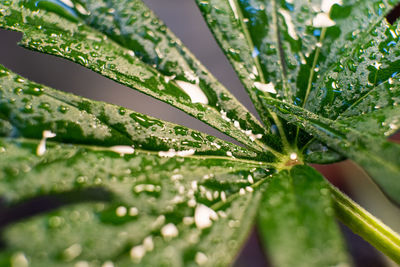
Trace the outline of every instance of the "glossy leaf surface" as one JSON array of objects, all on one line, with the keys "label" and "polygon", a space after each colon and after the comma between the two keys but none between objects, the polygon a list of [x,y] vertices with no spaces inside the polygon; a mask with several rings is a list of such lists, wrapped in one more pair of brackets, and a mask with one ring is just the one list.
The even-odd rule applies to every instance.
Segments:
[{"label": "glossy leaf surface", "polygon": [[[196,0],[210,28],[248,91],[263,122],[263,126],[213,77],[150,10],[139,0],[108,1],[104,0],[5,0],[0,3],[0,27],[23,32],[22,45],[27,48],[69,59],[114,80],[172,105],[225,133],[244,144],[244,148],[196,131],[115,106],[74,96],[28,81],[0,66],[0,228],[4,245],[0,253],[0,265],[63,266],[129,266],[136,263],[145,266],[224,266],[231,263],[247,235],[257,213],[264,244],[276,266],[350,266],[332,211],[331,200],[341,201],[336,195],[332,197],[324,178],[304,163],[338,161],[347,157],[360,164],[391,199],[400,204],[400,146],[384,140],[399,129],[399,25],[389,25],[383,16],[396,4],[392,1],[330,1]],[[384,252],[396,260],[398,238],[378,239]],[[347,217],[337,211],[353,227],[354,215]],[[344,210],[352,205],[344,202]]]},{"label": "glossy leaf surface", "polygon": [[363,167],[371,177],[391,199],[397,203],[400,203],[400,185],[398,181],[400,173],[400,145],[392,142],[386,141],[385,138],[375,138],[367,133],[361,132],[337,121],[330,120],[293,105],[270,98],[266,98],[269,107],[275,110],[281,116],[309,132],[315,136],[315,137],[354,161]]},{"label": "glossy leaf surface", "polygon": [[[41,157],[36,156],[36,149],[39,144],[36,140],[2,138],[0,156],[2,208],[1,223],[5,247],[0,254],[0,263],[14,263],[22,258],[28,261],[31,266],[68,266],[82,262],[98,267],[110,261],[119,266],[127,266],[133,263],[156,265],[167,262],[175,266],[186,266],[201,262],[211,265],[229,263],[245,237],[257,208],[260,194],[252,191],[264,183],[272,170],[259,169],[257,165],[215,158],[177,157],[167,158],[145,151],[137,151],[133,154],[123,156],[100,147],[68,145],[47,141],[47,152]],[[25,214],[25,220],[16,224],[19,212],[36,201],[46,203],[32,211],[33,218]],[[247,179],[248,174],[252,176],[256,183],[250,184]],[[31,236],[30,242],[26,242],[26,236]]]},{"label": "glossy leaf surface", "polygon": [[[83,19],[91,12],[98,13],[100,9],[105,17],[110,11],[101,6],[102,2],[87,2],[89,10],[76,1],[72,8],[58,1],[46,1],[38,0],[20,1],[3,1],[0,5],[2,12],[0,19],[0,27],[23,32],[23,37],[20,44],[28,48],[66,58],[78,63],[122,84],[129,86],[172,105],[201,120],[243,143],[261,151],[266,149],[259,139],[265,138],[275,149],[280,149],[279,140],[271,134],[269,138],[263,134],[267,134],[248,111],[201,66],[192,55],[182,48],[179,42],[139,1],[131,1],[128,7],[118,5],[112,9],[116,12],[128,12],[125,16],[121,15],[117,28],[122,34],[117,38],[103,17],[99,16],[97,21],[89,21],[87,25]],[[153,49],[159,52],[161,57],[165,57],[165,67],[157,66],[155,57],[151,59],[136,42],[147,43],[152,37],[155,46],[157,40],[163,43]],[[156,32],[158,37],[145,36],[140,32],[125,32],[122,27],[128,27],[139,15],[135,12],[140,12],[141,22],[147,25]],[[174,66],[179,64],[175,60],[185,63],[179,68],[167,69],[170,65]],[[172,59],[165,49],[176,55]],[[103,34],[99,31],[103,31],[110,35]],[[105,24],[97,24],[100,20]]]},{"label": "glossy leaf surface", "polygon": [[71,143],[94,144],[105,146],[111,146],[122,145],[154,151],[167,151],[171,149],[178,151],[192,151],[190,153],[226,156],[226,153],[239,157],[255,158],[257,154],[245,150],[240,147],[201,133],[185,127],[166,122],[116,106],[83,98],[70,94],[58,91],[29,81],[0,66],[0,96],[0,110],[1,118],[11,126],[5,136],[19,136],[41,139],[43,131],[49,130],[57,134],[54,140]]},{"label": "glossy leaf surface", "polygon": [[311,167],[303,165],[294,166],[290,171],[282,171],[271,179],[264,194],[260,205],[259,220],[261,226],[261,232],[267,252],[274,266],[344,266],[350,266],[347,256],[343,249],[343,241],[340,236],[340,232],[334,218],[334,214],[331,202],[329,187],[323,177]]},{"label": "glossy leaf surface", "polygon": [[[308,1],[216,0],[197,0],[198,4],[215,37],[228,57],[259,110],[262,117],[265,112],[260,96],[268,96],[284,100],[330,118],[344,117],[364,114],[372,109],[377,109],[387,105],[393,105],[395,101],[388,89],[386,93],[375,88],[381,83],[393,81],[388,79],[397,75],[398,26],[388,24],[384,16],[394,5],[396,1]],[[288,139],[298,145],[303,146],[307,144],[309,152],[308,159],[316,162],[323,163],[340,160],[342,157],[330,149],[319,150],[323,145],[310,141],[306,135],[300,131],[294,139],[289,133]]]}]

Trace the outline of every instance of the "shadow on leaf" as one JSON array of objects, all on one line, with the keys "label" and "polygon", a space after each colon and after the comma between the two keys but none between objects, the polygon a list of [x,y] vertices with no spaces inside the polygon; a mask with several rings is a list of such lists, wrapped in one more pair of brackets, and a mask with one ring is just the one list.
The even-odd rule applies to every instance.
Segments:
[{"label": "shadow on leaf", "polygon": [[[50,194],[38,196],[15,203],[7,203],[2,199],[0,199],[0,238],[1,234],[6,227],[19,221],[31,218],[31,217],[55,210],[64,206],[87,202],[110,202],[112,199],[112,193],[109,191],[101,187],[93,187],[82,189]],[[3,249],[5,246],[4,242],[0,239],[0,249]]]}]

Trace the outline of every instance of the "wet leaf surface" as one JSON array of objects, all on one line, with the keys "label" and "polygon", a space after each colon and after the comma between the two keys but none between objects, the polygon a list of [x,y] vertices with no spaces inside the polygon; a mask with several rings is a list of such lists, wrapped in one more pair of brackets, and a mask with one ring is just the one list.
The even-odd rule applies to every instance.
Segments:
[{"label": "wet leaf surface", "polygon": [[[0,8],[2,12],[0,19],[0,26],[8,29],[23,32],[23,37],[20,44],[30,49],[62,57],[71,60],[122,84],[126,85],[174,106],[199,119],[243,143],[261,151],[265,150],[265,142],[276,149],[281,150],[278,137],[269,134],[245,108],[201,66],[199,62],[181,45],[179,40],[139,1],[132,1],[128,4],[121,3],[112,8],[106,6],[110,4],[97,1],[82,3],[78,1],[71,1],[73,7],[69,7],[62,2],[56,1],[28,0],[30,1],[6,1],[1,3]],[[151,46],[147,43],[153,43],[154,51],[159,54],[160,59],[150,57],[142,45],[151,50]],[[144,27],[135,29],[133,24],[135,19],[140,21],[140,25],[147,25],[149,29],[143,33]],[[86,18],[92,12],[96,15],[100,10],[103,15],[94,19]],[[113,17],[113,13],[119,18],[110,24],[109,20]],[[117,37],[110,27],[122,33]],[[125,28],[133,29],[126,33]]]},{"label": "wet leaf surface", "polygon": [[2,85],[0,89],[0,109],[4,122],[10,125],[5,136],[19,136],[41,139],[43,131],[48,130],[56,134],[53,140],[69,143],[92,144],[104,146],[131,146],[135,148],[157,151],[167,151],[171,149],[178,151],[189,151],[193,154],[203,154],[227,156],[227,153],[240,158],[257,158],[257,154],[219,139],[182,126],[160,120],[117,106],[87,99],[52,89],[25,79],[0,66],[0,81]]},{"label": "wet leaf surface", "polygon": [[[175,266],[185,266],[203,262],[209,265],[229,263],[243,241],[248,231],[260,199],[260,192],[255,192],[275,170],[259,168],[258,164],[209,157],[197,158],[193,156],[166,158],[150,152],[141,150],[123,156],[100,147],[59,144],[55,142],[47,142],[47,152],[41,157],[36,156],[36,149],[39,144],[36,140],[2,138],[0,158],[2,206],[0,210],[4,247],[0,255],[0,262],[7,262],[8,257],[12,264],[24,258],[32,266],[68,266],[85,262],[91,266],[101,266],[108,261],[118,266],[128,266],[135,262],[150,265],[166,262]],[[27,218],[20,222],[13,222],[12,212],[6,212],[15,210],[19,203],[28,203],[39,197],[52,197],[53,201],[61,201],[60,207],[48,211],[46,205],[40,206],[46,213]],[[98,194],[88,194],[88,190],[97,188]],[[26,242],[26,236],[31,236],[30,242]],[[87,192],[79,197],[78,192]],[[247,179],[251,175],[253,184]],[[9,222],[5,223],[3,218],[8,218]]]},{"label": "wet leaf surface", "polygon": [[277,266],[350,266],[349,260],[343,249],[344,245],[337,225],[334,219],[334,213],[331,201],[329,188],[326,181],[318,172],[308,166],[296,166],[289,171],[283,171],[271,178],[260,204],[258,220],[261,225],[261,232],[266,251],[271,258],[272,263]]},{"label": "wet leaf surface", "polygon": [[2,242],[0,265],[35,266],[128,266],[135,264],[146,266],[218,266],[230,264],[247,235],[257,213],[265,247],[275,264],[281,266],[350,266],[334,219],[327,184],[320,174],[304,163],[327,163],[349,158],[361,165],[392,200],[400,204],[400,147],[385,140],[399,129],[399,23],[388,24],[385,17],[397,1],[318,1],[196,0],[207,23],[249,94],[264,124],[259,123],[199,62],[161,21],[139,0],[106,1],[84,0],[5,0],[0,3],[0,27],[23,32],[21,45],[27,48],[69,59],[107,77],[176,107],[234,138],[246,147],[241,147],[185,127],[163,121],[120,107],[79,97],[28,81],[0,66],[0,224]]},{"label": "wet leaf surface", "polygon": [[[377,138],[365,132],[349,127],[349,125],[344,124],[339,121],[334,121],[317,115],[299,107],[285,103],[275,99],[267,98],[269,106],[289,121],[298,125],[314,135],[315,137],[354,161],[364,168],[371,177],[381,188],[388,197],[398,204],[400,204],[400,185],[398,181],[400,170],[400,145],[392,142],[387,141],[383,137]],[[399,111],[395,109],[397,115]],[[370,116],[374,118],[374,113]]]}]

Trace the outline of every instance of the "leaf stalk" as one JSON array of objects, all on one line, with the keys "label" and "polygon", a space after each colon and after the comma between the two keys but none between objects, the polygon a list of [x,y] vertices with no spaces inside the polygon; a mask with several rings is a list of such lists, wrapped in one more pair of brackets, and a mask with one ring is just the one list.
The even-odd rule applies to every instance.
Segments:
[{"label": "leaf stalk", "polygon": [[353,231],[386,255],[399,265],[400,263],[400,236],[390,228],[356,203],[334,186],[330,184],[331,193],[337,218],[350,228]]}]

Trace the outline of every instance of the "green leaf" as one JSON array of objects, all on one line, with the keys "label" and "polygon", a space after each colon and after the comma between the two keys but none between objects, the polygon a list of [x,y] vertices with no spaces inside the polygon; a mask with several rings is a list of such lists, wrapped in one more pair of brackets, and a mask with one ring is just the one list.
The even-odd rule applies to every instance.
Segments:
[{"label": "green leaf", "polygon": [[282,171],[271,179],[263,195],[259,210],[259,221],[260,229],[267,253],[271,256],[271,260],[274,266],[351,266],[344,248],[339,229],[334,219],[334,213],[331,201],[329,188],[326,182],[320,174],[309,166],[297,165],[289,171]]},{"label": "green leaf", "polygon": [[[28,261],[31,266],[68,266],[85,262],[98,266],[110,262],[127,267],[133,263],[152,265],[173,261],[175,266],[184,266],[196,264],[225,265],[231,262],[246,237],[253,220],[261,195],[258,189],[275,171],[275,162],[268,163],[252,160],[259,157],[256,153],[188,128],[159,120],[113,105],[90,100],[52,89],[29,81],[0,66],[0,111],[3,134],[10,138],[0,138],[0,195],[2,199],[0,210],[0,221],[5,247],[0,254],[0,263],[4,265],[16,264],[20,261]],[[41,138],[45,131],[55,132],[56,136],[46,140]],[[19,214],[33,205],[34,209],[22,218]],[[32,236],[29,243],[25,242],[25,236]],[[37,254],[38,250],[44,250],[45,254]],[[213,217],[210,222],[207,216]]]},{"label": "green leaf", "polygon": [[389,106],[397,105],[398,100],[397,75],[399,71],[400,64],[398,52],[399,48],[399,24],[390,25],[383,16],[391,6],[387,3],[381,3],[373,1],[365,1],[365,11],[358,7],[351,10],[360,10],[366,16],[375,14],[366,25],[359,29],[354,28],[349,41],[344,46],[341,53],[337,53],[336,57],[331,57],[331,64],[319,78],[310,92],[308,102],[303,106],[312,112],[320,114],[325,117],[333,119],[359,115]]},{"label": "green leaf", "polygon": [[[219,83],[140,0],[109,1],[105,0],[5,0],[0,3],[0,27],[24,33],[21,44],[27,48],[69,59],[105,76],[174,106],[238,140],[245,148],[175,124],[166,122],[116,106],[82,98],[30,82],[0,66],[0,227],[3,247],[0,253],[0,265],[61,266],[128,266],[132,265],[217,266],[230,264],[245,238],[257,212],[266,249],[276,266],[315,266],[350,265],[333,214],[331,200],[335,201],[337,216],[385,253],[397,260],[398,237],[333,191],[319,173],[302,163],[309,162],[333,162],[347,157],[359,163],[394,201],[400,204],[400,146],[384,140],[399,129],[399,25],[388,25],[384,17],[394,4],[393,0],[350,1],[331,5],[329,1],[197,0],[205,19],[253,100],[264,126]],[[376,245],[387,237],[391,240]]]},{"label": "green leaf", "polygon": [[[197,157],[193,156],[166,158],[147,151],[137,150],[133,154],[121,156],[102,147],[69,145],[48,141],[46,153],[40,157],[35,154],[39,141],[24,139],[1,139],[0,144],[1,195],[3,199],[0,223],[3,227],[4,248],[0,254],[0,263],[14,263],[19,260],[27,260],[31,266],[70,266],[84,261],[96,267],[110,261],[119,266],[128,266],[140,262],[145,265],[157,265],[168,262],[176,266],[186,266],[205,262],[209,265],[227,264],[231,261],[247,234],[260,199],[260,193],[253,191],[263,184],[271,171],[261,168],[256,164],[213,157]],[[33,211],[21,222],[16,214],[36,201],[47,205]],[[253,178],[253,185],[246,179],[249,175]],[[26,242],[27,235],[31,239]]]},{"label": "green leaf", "polygon": [[153,151],[167,151],[172,148],[178,151],[190,151],[197,154],[202,154],[226,156],[227,153],[240,158],[257,158],[257,154],[216,138],[182,126],[166,122],[113,105],[87,99],[59,91],[28,81],[20,76],[13,73],[0,65],[0,97],[0,117],[12,125],[5,135],[18,136],[40,139],[44,130],[49,130],[57,134],[54,140],[68,143],[89,144],[94,144],[102,146],[108,146],[123,145]]},{"label": "green leaf", "polygon": [[266,102],[270,108],[274,109],[279,115],[301,127],[321,141],[354,161],[364,168],[374,181],[378,184],[388,197],[397,203],[400,203],[400,186],[398,179],[400,176],[400,145],[395,143],[389,142],[382,138],[378,138],[350,127],[348,125],[322,117],[299,107],[271,98],[265,98]]},{"label": "green leaf", "polygon": [[[239,5],[239,1],[233,0],[205,0],[207,1],[196,0],[197,3],[205,19],[218,42],[237,73],[248,92],[256,108],[264,122],[269,126],[269,117],[268,113],[260,104],[258,98],[258,94],[262,93],[261,89],[257,89],[257,87],[267,89],[271,91],[275,90],[274,85],[270,88],[268,81],[264,78],[264,74],[258,56],[258,48],[254,43],[254,39],[246,25],[245,21],[251,19],[244,13]],[[274,71],[278,70],[275,67]]]},{"label": "green leaf", "polygon": [[[250,113],[200,65],[196,59],[185,49],[171,32],[138,0],[123,2],[111,6],[101,1],[82,3],[82,1],[72,1],[72,8],[58,1],[35,0],[6,1],[1,3],[0,27],[23,32],[21,44],[27,48],[66,58],[82,65],[109,78],[170,104],[201,120],[252,148],[260,150],[281,150],[278,137],[267,133]],[[135,17],[139,25],[148,25],[143,33],[144,28],[131,28],[131,24],[135,22]],[[117,18],[114,22],[108,21],[113,12]],[[98,16],[91,19],[87,15],[92,12]],[[263,142],[267,142],[272,148],[266,146]],[[154,52],[160,54],[154,58]],[[115,31],[120,33],[117,37]]]},{"label": "green leaf", "polygon": [[[264,121],[269,116],[263,108],[261,96],[271,96],[304,107],[316,113],[335,118],[346,108],[363,97],[373,87],[398,72],[397,68],[398,26],[389,26],[384,16],[394,6],[394,1],[346,1],[342,4],[332,4],[327,1],[271,1],[255,0],[251,1],[229,0],[197,0],[205,18],[218,41],[247,89]],[[324,163],[340,160],[344,157],[329,149],[319,150],[322,146],[300,132],[293,137],[289,134],[288,139],[301,147],[307,144],[309,153],[308,160],[313,162]],[[369,110],[375,106],[381,108],[384,101],[391,98],[389,90],[386,97],[380,96],[379,101],[368,105]],[[375,81],[370,81],[374,73],[373,64],[383,64]],[[352,107],[353,114],[359,115],[366,112],[366,104],[361,108]],[[349,111],[341,116],[348,116]],[[320,24],[325,21],[326,25]]]}]

